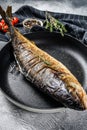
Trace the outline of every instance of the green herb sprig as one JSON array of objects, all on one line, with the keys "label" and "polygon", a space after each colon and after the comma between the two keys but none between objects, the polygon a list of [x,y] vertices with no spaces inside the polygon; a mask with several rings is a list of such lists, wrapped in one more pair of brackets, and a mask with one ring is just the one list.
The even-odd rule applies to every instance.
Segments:
[{"label": "green herb sprig", "polygon": [[46,20],[44,22],[46,30],[47,29],[51,32],[53,32],[54,28],[55,30],[59,30],[62,36],[64,36],[64,33],[68,32],[67,31],[64,25],[58,20],[53,17],[47,12],[46,13]]},{"label": "green herb sprig", "polygon": [[46,65],[51,66],[51,63],[47,60],[40,56],[38,56],[41,61],[43,61]]}]

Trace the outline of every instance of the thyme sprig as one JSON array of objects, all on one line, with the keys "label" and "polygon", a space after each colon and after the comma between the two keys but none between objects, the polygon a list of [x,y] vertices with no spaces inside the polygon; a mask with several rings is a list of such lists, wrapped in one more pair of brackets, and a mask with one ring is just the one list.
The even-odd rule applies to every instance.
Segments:
[{"label": "thyme sprig", "polygon": [[51,32],[53,32],[54,28],[55,30],[59,30],[62,36],[64,36],[64,33],[67,32],[67,31],[64,25],[58,20],[51,16],[51,13],[50,15],[47,11],[46,14],[46,20],[44,22],[46,30],[47,29]]},{"label": "thyme sprig", "polygon": [[41,61],[43,61],[46,65],[51,66],[51,63],[47,60],[40,56],[38,56]]}]

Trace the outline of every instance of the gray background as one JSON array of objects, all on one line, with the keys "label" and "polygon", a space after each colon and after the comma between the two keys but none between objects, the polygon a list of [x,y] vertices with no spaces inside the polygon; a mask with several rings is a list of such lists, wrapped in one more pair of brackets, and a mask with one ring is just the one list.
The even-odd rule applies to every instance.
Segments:
[{"label": "gray background", "polygon": [[13,12],[19,8],[20,6],[25,5],[30,5],[38,9],[43,10],[47,10],[55,12],[71,13],[75,14],[86,15],[87,17],[87,0],[0,0],[0,4],[5,8],[8,6],[6,5],[12,5],[13,7]]},{"label": "gray background", "polygon": [[[40,114],[28,112],[21,109],[17,107],[12,104],[6,99],[1,91],[0,92],[0,130],[87,130],[87,111],[77,111],[69,109],[61,109],[58,113],[52,114]],[[75,14],[86,15],[87,17],[87,0],[58,0],[50,1],[32,0],[19,0],[21,1],[15,0],[0,0],[0,5],[2,5],[6,10],[7,5],[12,5],[13,7],[13,12],[23,5],[30,5],[37,8],[38,9],[43,10],[47,10],[56,12],[71,13]],[[4,47],[3,46],[7,43],[1,42],[0,42],[0,46]]]}]

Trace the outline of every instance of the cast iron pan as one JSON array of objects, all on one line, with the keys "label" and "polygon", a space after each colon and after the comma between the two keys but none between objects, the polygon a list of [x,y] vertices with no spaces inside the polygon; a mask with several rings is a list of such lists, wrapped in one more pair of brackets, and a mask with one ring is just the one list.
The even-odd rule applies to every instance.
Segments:
[{"label": "cast iron pan", "polygon": [[[9,43],[1,50],[0,55],[0,85],[1,89],[4,93],[7,98],[16,105],[27,110],[35,112],[43,112],[41,113],[48,112],[56,112],[63,109],[65,108],[58,102],[57,102],[50,97],[44,94],[37,89],[28,81],[25,78],[20,72],[18,72],[13,54],[11,43]],[[87,48],[79,41],[70,36],[66,35],[63,37],[58,33],[39,32],[37,33],[25,34],[25,38],[26,37],[35,42],[37,46],[47,52],[54,57],[60,61],[65,65],[67,66],[70,71],[74,74],[82,85],[85,90],[87,90]]]}]

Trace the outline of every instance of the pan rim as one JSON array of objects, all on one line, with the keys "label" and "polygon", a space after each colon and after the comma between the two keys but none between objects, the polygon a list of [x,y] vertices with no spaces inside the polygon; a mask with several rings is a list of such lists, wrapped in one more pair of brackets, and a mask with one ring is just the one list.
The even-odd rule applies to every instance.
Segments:
[{"label": "pan rim", "polygon": [[[23,109],[28,111],[35,112],[35,113],[56,113],[56,112],[60,112],[60,111],[67,109],[67,108],[63,107],[62,108],[51,108],[49,109],[49,108],[48,109],[39,109],[39,108],[33,108],[26,105],[23,105],[22,103],[19,103],[18,101],[15,100],[15,99],[12,99],[12,97],[7,95],[2,88],[0,88],[3,94],[5,95],[5,97],[11,102],[17,106]],[[72,38],[73,40],[76,40],[77,42],[80,42],[80,44],[82,44],[83,46],[87,48],[87,46],[83,44],[82,42],[81,42],[75,38],[71,36],[66,34],[66,33],[65,36]],[[11,41],[10,41],[3,47],[0,52],[1,53],[1,52]],[[34,35],[37,34],[37,32],[31,34],[34,34]],[[30,33],[29,34],[24,34],[24,37],[25,35],[30,35]],[[43,33],[43,32],[40,32],[40,33]],[[44,33],[46,33],[45,31]],[[48,32],[47,32],[48,33]],[[55,33],[54,33],[55,34]],[[68,108],[69,109],[69,108]],[[71,108],[70,108],[71,109]],[[74,110],[74,109],[73,109]],[[75,111],[76,111],[76,110]]]}]

